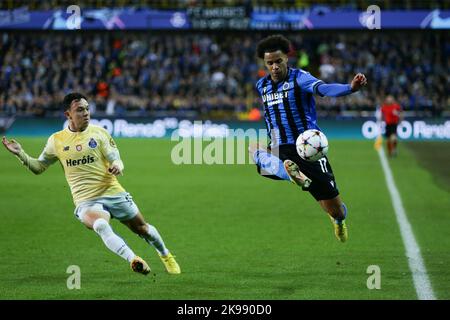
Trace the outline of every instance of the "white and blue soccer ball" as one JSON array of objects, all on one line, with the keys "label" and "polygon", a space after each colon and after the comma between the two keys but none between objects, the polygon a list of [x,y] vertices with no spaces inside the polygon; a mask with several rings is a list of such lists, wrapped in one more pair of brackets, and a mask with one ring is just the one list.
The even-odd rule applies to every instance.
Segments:
[{"label": "white and blue soccer ball", "polygon": [[328,142],[327,138],[324,133],[315,129],[305,130],[302,134],[300,134],[296,141],[296,148],[298,153],[301,158],[307,161],[312,162],[316,161],[327,155],[328,151]]}]

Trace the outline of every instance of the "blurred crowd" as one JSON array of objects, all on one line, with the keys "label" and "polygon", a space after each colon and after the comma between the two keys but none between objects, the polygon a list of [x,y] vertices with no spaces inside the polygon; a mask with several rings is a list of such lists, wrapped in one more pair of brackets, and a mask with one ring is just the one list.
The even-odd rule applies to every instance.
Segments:
[{"label": "blurred crowd", "polygon": [[[40,116],[60,114],[60,104],[64,95],[72,91],[80,91],[88,96],[93,114],[151,116],[160,114],[204,116],[222,118],[239,117],[262,105],[255,89],[257,78],[265,75],[264,67],[255,56],[256,44],[264,35],[239,33],[185,33],[153,34],[133,32],[60,33],[2,32],[0,40],[0,114],[24,114]],[[372,114],[388,94],[393,94],[404,110],[437,116],[450,109],[450,100],[448,94],[450,51],[449,35],[443,32],[405,32],[376,33],[369,32],[333,33],[315,32],[287,34],[293,45],[289,54],[291,66],[304,69],[326,82],[349,83],[357,72],[364,72],[370,84],[361,92],[342,98],[316,98],[318,109],[322,115],[340,116],[350,111],[357,115]]]},{"label": "blurred crowd", "polygon": [[[326,82],[337,82],[342,83],[349,82],[354,74],[361,72],[365,74],[369,82],[368,86],[358,93],[336,99],[332,98],[316,99],[319,109],[326,109],[337,112],[348,110],[372,111],[381,104],[386,96],[392,94],[406,111],[415,111],[421,114],[440,116],[444,110],[450,111],[450,102],[448,92],[450,57],[450,46],[449,37],[447,33],[395,32],[389,32],[375,35],[369,32],[367,33],[329,34],[307,38],[300,36],[294,38],[295,47],[302,48],[306,53],[311,53],[317,58],[318,72],[314,72],[315,68],[309,71]],[[298,65],[303,68],[300,58]]]}]

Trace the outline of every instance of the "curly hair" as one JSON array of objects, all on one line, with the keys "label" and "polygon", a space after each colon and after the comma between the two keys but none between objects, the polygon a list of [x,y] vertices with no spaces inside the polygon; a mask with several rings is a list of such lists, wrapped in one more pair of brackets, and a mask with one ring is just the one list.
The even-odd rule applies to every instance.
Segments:
[{"label": "curly hair", "polygon": [[291,43],[288,39],[281,35],[273,35],[265,38],[260,41],[257,46],[257,57],[263,59],[266,52],[273,52],[279,50],[285,54],[286,54],[290,51],[290,47]]}]

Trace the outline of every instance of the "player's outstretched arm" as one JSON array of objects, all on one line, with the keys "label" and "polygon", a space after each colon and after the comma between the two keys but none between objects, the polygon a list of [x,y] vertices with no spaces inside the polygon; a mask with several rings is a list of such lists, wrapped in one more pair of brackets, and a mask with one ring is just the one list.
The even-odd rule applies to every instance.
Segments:
[{"label": "player's outstretched arm", "polygon": [[8,151],[15,155],[21,162],[35,174],[39,174],[45,171],[48,168],[39,160],[31,157],[26,153],[18,142],[13,139],[9,140],[5,137],[2,138],[2,143]]},{"label": "player's outstretched arm", "polygon": [[335,83],[331,84],[326,84],[322,82],[318,82],[316,89],[317,93],[322,96],[336,97],[345,96],[360,90],[364,86],[367,84],[367,79],[362,73],[357,73],[350,84],[339,84]]},{"label": "player's outstretched arm", "polygon": [[18,142],[13,139],[12,139],[9,141],[4,135],[2,139],[2,144],[4,145],[7,150],[15,155],[17,155],[22,151],[22,147],[21,146]]}]

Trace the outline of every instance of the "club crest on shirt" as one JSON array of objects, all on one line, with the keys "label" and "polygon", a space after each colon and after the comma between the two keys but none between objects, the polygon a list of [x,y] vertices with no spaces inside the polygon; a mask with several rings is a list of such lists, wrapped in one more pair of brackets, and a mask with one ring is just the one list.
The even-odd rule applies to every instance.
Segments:
[{"label": "club crest on shirt", "polygon": [[291,83],[287,82],[286,81],[283,85],[282,89],[285,90],[286,90],[290,89],[291,85]]},{"label": "club crest on shirt", "polygon": [[97,147],[98,144],[97,143],[95,139],[93,138],[91,138],[88,145],[89,145],[89,147],[93,149]]},{"label": "club crest on shirt", "polygon": [[76,150],[80,152],[81,150],[82,152],[82,145],[77,145],[76,148]]}]

